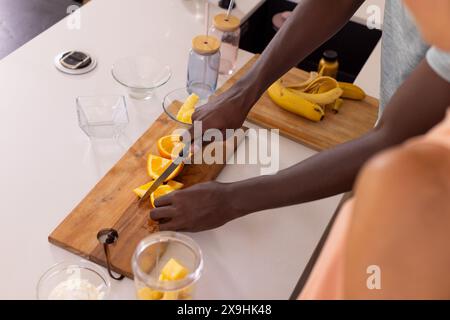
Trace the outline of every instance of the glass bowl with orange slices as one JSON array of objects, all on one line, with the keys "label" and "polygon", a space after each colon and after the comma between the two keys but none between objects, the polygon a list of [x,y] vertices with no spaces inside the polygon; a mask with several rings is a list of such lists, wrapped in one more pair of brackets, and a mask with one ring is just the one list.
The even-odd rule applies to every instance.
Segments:
[{"label": "glass bowl with orange slices", "polygon": [[195,93],[190,93],[187,88],[179,88],[168,93],[164,98],[162,104],[165,113],[173,120],[185,128],[192,125],[192,115],[196,108],[200,107],[208,102],[208,98],[202,98]]}]

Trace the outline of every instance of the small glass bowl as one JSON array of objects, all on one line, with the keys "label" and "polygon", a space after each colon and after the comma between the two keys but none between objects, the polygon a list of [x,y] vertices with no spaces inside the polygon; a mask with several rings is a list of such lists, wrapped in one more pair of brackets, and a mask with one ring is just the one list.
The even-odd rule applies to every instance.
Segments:
[{"label": "small glass bowl", "polygon": [[154,90],[168,82],[172,74],[169,66],[162,64],[150,56],[133,56],[119,59],[113,66],[111,71],[114,79],[122,85],[128,88],[129,96],[135,99],[142,100],[150,99]]},{"label": "small glass bowl", "polygon": [[[134,253],[132,260],[132,265],[137,296],[141,300],[189,300],[193,298],[195,284],[201,277],[203,270],[203,258],[201,250],[195,241],[186,235],[174,232],[157,232],[143,239],[138,245]],[[170,281],[161,280],[160,275],[167,262],[173,259],[189,271],[182,279]]]},{"label": "small glass bowl", "polygon": [[[163,98],[162,105],[165,113],[173,120],[184,127],[190,127],[192,124],[178,120],[177,117],[178,112],[183,104],[190,95],[188,88],[180,88],[174,90],[170,92]],[[195,108],[198,108],[207,103],[209,99],[205,98],[206,99],[200,99]]]},{"label": "small glass bowl", "polygon": [[109,278],[103,270],[95,264],[85,261],[79,261],[75,263],[69,262],[58,263],[47,270],[40,278],[37,285],[37,298],[40,300],[104,300],[108,298],[110,291],[110,283]]},{"label": "small glass bowl", "polygon": [[108,95],[104,96],[94,96],[76,97],[76,103],[79,126],[86,134],[89,138],[101,138],[105,139],[110,138],[118,138],[126,126],[129,122],[129,119],[126,104],[124,96],[116,95]]}]

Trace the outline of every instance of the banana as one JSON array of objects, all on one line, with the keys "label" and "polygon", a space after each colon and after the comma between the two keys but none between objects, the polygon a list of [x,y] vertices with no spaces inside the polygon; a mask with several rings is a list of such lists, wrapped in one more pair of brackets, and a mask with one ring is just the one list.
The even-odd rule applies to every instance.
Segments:
[{"label": "banana", "polygon": [[322,120],[325,114],[323,108],[319,105],[309,101],[303,98],[294,92],[284,87],[283,86],[280,80],[278,80],[268,88],[268,93],[270,97],[277,105],[286,110],[294,113],[304,117],[312,121],[318,122]]},{"label": "banana", "polygon": [[359,87],[353,84],[344,82],[340,82],[338,83],[339,87],[343,90],[342,98],[354,100],[361,100],[365,99],[366,95],[366,93]]},{"label": "banana", "polygon": [[332,109],[333,113],[337,114],[339,111],[339,110],[343,104],[344,103],[343,99],[339,99],[341,98],[337,99],[333,105],[332,104]]},{"label": "banana", "polygon": [[333,78],[325,76],[321,76],[317,73],[310,73],[310,78],[303,82],[293,83],[285,83],[281,79],[277,81],[268,89],[268,93],[271,99],[279,106],[284,109],[302,116],[313,121],[318,122],[324,118],[325,114],[325,107],[329,106],[334,113],[338,112],[344,102],[343,98],[355,100],[363,100],[366,96],[365,92],[359,87],[350,83],[342,82],[338,82]]},{"label": "banana", "polygon": [[325,105],[333,103],[338,99],[340,98],[343,92],[344,91],[340,88],[338,87],[333,89],[326,92],[312,94],[314,93],[307,93],[297,90],[290,89],[286,89],[286,90],[290,90],[296,94],[300,97],[313,103],[321,105]]}]

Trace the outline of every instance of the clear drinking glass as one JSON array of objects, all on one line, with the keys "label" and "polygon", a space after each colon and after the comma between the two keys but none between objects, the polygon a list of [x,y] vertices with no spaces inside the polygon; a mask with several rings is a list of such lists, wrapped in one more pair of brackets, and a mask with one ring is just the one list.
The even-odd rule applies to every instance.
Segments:
[{"label": "clear drinking glass", "polygon": [[212,54],[200,54],[191,49],[189,56],[187,88],[188,87],[190,93],[195,93],[202,98],[207,98],[216,90],[220,63],[220,52],[218,51]]},{"label": "clear drinking glass", "polygon": [[216,90],[219,72],[220,62],[220,41],[216,38],[211,36],[201,35],[195,37],[192,42],[192,48],[189,53],[187,79],[187,86],[189,93],[194,93],[203,99],[207,98]]},{"label": "clear drinking glass", "polygon": [[[142,240],[138,245],[132,259],[132,265],[137,295],[137,298],[143,300],[188,300],[193,298],[195,284],[201,276],[203,268],[203,260],[201,251],[199,247],[191,238],[176,232],[159,232],[151,235]],[[174,259],[180,265],[188,270],[186,274],[181,279],[175,280],[163,280],[161,277],[161,272],[170,259]]]},{"label": "clear drinking glass", "polygon": [[210,33],[220,40],[221,40],[221,56],[219,73],[221,74],[230,75],[234,72],[236,65],[238,54],[241,30],[240,32],[240,21],[237,17],[230,15],[229,17],[225,14],[219,14],[214,17],[213,24],[211,28]]},{"label": "clear drinking glass", "polygon": [[89,138],[118,138],[126,126],[129,122],[128,114],[124,96],[118,95],[107,95],[105,96],[94,96],[76,97],[76,103],[79,125]]}]

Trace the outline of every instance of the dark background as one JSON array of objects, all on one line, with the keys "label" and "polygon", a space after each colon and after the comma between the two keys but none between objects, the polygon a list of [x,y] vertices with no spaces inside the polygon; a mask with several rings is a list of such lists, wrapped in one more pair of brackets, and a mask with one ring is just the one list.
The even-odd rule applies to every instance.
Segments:
[{"label": "dark background", "polygon": [[[318,64],[324,51],[330,49],[337,51],[339,55],[340,71],[338,76],[339,80],[353,82],[364,65],[381,37],[381,31],[377,30],[369,30],[366,26],[353,22],[349,22],[341,31],[315,51],[303,61],[299,62],[299,68],[309,71],[317,71]],[[240,46],[241,48],[254,53],[261,53],[273,37],[276,32],[272,25],[272,18],[275,13],[286,11],[290,11],[294,9],[296,4],[288,1],[280,0],[268,0],[263,4],[241,28],[242,34]],[[246,1],[244,0],[235,0],[239,7],[239,1]],[[324,16],[326,20],[326,14]]]},{"label": "dark background", "polygon": [[30,40],[41,33],[54,24],[66,16],[67,9],[70,5],[79,4],[75,1],[67,0],[0,0],[0,60],[4,57]]}]

